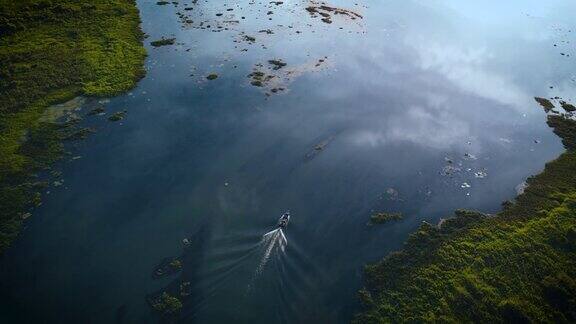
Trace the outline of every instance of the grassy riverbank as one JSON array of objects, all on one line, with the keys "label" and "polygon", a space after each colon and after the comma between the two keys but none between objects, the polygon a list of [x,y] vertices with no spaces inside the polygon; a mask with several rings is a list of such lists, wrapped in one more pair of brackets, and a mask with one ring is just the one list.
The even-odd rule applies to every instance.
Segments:
[{"label": "grassy riverbank", "polygon": [[108,96],[118,94],[131,88],[144,74],[143,64],[146,53],[142,45],[143,34],[140,29],[139,13],[134,0],[0,0],[0,253],[6,249],[18,232],[27,208],[40,203],[39,190],[47,185],[33,179],[35,173],[50,166],[62,153],[62,140],[67,136],[61,132],[66,126],[40,120],[47,106],[74,98],[79,95]]},{"label": "grassy riverbank", "polygon": [[408,239],[402,251],[390,254],[383,261],[366,267],[366,288],[359,292],[366,310],[355,318],[355,323],[371,323],[421,321],[462,322],[576,322],[576,172],[576,121],[557,115],[550,115],[547,122],[562,139],[567,151],[557,159],[548,163],[542,173],[528,180],[529,187],[515,201],[504,204],[504,210],[494,218],[476,212],[458,211],[455,218],[445,221],[440,228],[425,223]]}]

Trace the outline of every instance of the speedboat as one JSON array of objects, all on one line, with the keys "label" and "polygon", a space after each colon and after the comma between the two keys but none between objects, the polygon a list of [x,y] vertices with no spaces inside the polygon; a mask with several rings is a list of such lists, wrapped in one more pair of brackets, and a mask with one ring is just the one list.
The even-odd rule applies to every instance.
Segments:
[{"label": "speedboat", "polygon": [[287,211],[279,218],[278,225],[280,228],[284,228],[287,226],[290,219],[290,213],[291,212]]}]

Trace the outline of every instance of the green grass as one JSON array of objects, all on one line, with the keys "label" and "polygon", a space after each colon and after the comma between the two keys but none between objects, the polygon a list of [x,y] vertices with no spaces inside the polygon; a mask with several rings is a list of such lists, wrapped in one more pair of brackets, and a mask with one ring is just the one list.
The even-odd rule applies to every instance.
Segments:
[{"label": "green grass", "polygon": [[0,0],[0,254],[18,233],[21,216],[36,198],[37,189],[31,188],[29,184],[34,173],[48,166],[62,153],[60,127],[40,120],[47,106],[74,98],[79,95],[98,96],[111,96],[130,89],[144,75],[143,62],[146,54],[142,44],[143,35],[140,29],[139,13],[133,0]]},{"label": "green grass", "polygon": [[489,217],[480,213],[468,211],[457,211],[455,217],[444,222],[440,228],[424,223],[406,242],[403,250],[390,254],[382,261],[366,267],[366,288],[359,292],[366,309],[355,317],[355,323],[422,322],[576,322],[576,202],[576,149],[574,145],[576,122],[561,116],[549,116],[548,123],[562,139],[568,151],[554,161],[548,163],[542,173],[528,180],[529,188],[495,217]]}]

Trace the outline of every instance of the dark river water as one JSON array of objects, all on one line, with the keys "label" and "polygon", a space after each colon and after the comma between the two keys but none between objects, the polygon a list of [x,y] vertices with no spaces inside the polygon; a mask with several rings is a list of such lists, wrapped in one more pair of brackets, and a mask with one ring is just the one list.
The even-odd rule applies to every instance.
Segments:
[{"label": "dark river water", "polygon": [[[332,13],[330,25],[305,10],[310,2],[285,0],[281,5],[252,1],[187,1],[161,6],[150,0],[139,0],[149,57],[146,62],[147,75],[130,93],[101,102],[108,113],[127,109],[126,119],[110,123],[105,116],[85,116],[83,123],[98,130],[86,140],[67,146],[75,158],[58,164],[64,184],[50,187],[17,241],[0,261],[1,298],[0,315],[1,323],[155,323],[160,319],[146,303],[146,297],[167,289],[177,295],[182,282],[188,282],[180,320],[185,323],[346,323],[358,309],[356,293],[362,285],[362,266],[400,248],[407,235],[424,221],[435,223],[459,207],[495,213],[503,201],[515,197],[516,187],[563,151],[560,141],[546,125],[544,111],[533,101],[533,96],[575,98],[574,1],[545,0],[503,1],[341,1],[328,4],[356,11],[362,18],[348,12]],[[181,257],[183,268],[179,273],[153,279],[154,268],[166,257]],[[368,227],[369,215],[379,211],[404,213],[404,220]],[[293,217],[283,233],[264,234],[275,229],[278,217],[288,209]],[[251,85],[253,69],[275,76],[260,87]],[[177,39],[175,45],[153,48],[149,43],[162,37]],[[288,64],[275,71],[267,60],[279,59]],[[212,72],[219,76],[214,81],[205,79]],[[85,105],[100,105],[95,99]]]}]

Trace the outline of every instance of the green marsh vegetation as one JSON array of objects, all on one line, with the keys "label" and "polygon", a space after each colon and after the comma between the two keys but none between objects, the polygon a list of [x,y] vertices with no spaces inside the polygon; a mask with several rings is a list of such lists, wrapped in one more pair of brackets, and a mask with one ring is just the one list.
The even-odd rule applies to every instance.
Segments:
[{"label": "green marsh vegetation", "polygon": [[380,262],[366,267],[366,288],[360,291],[360,297],[366,309],[353,320],[357,323],[420,322],[572,322],[576,321],[576,172],[576,121],[564,115],[549,115],[548,123],[562,139],[567,151],[557,159],[548,163],[542,173],[529,179],[526,191],[512,203],[506,204],[504,210],[494,217],[471,211],[457,211],[454,217],[437,226],[424,223],[407,241],[401,251],[392,253]]},{"label": "green marsh vegetation", "polygon": [[67,126],[40,119],[48,106],[69,100],[79,95],[96,96],[112,96],[132,88],[144,74],[143,63],[146,54],[142,44],[143,35],[140,29],[139,13],[133,0],[0,0],[0,253],[6,249],[19,230],[22,216],[32,203],[38,203],[38,188],[34,179],[35,173],[50,166],[63,152],[62,141],[67,136],[61,132]]}]

